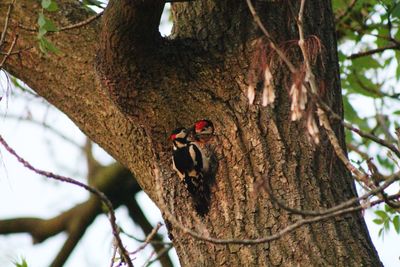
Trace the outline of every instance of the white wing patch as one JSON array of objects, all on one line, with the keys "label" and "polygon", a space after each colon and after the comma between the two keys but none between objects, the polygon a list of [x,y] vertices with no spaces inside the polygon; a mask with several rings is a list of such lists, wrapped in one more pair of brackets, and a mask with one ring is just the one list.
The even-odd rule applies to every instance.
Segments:
[{"label": "white wing patch", "polygon": [[190,157],[192,158],[194,166],[197,166],[198,162],[197,164],[196,157],[196,153],[192,144],[191,146],[190,144],[189,149]]}]

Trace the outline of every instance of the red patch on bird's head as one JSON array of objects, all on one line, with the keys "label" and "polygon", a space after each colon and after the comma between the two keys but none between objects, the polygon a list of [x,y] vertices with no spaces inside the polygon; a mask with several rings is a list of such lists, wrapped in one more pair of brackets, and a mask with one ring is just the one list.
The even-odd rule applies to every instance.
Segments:
[{"label": "red patch on bird's head", "polygon": [[195,131],[198,131],[202,129],[209,124],[206,120],[203,120],[199,121],[195,123]]},{"label": "red patch on bird's head", "polygon": [[170,140],[172,140],[172,141],[176,139],[176,134],[171,134],[170,136]]}]

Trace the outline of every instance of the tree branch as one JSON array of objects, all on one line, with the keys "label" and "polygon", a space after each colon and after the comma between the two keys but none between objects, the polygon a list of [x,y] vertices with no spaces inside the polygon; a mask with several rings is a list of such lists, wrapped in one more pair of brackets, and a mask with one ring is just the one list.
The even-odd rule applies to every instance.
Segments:
[{"label": "tree branch", "polygon": [[130,259],[129,255],[124,246],[121,239],[120,239],[118,227],[116,224],[116,219],[114,209],[112,204],[105,194],[97,189],[82,183],[78,181],[71,178],[59,175],[53,174],[53,173],[40,170],[34,167],[28,162],[18,155],[5,141],[0,134],[0,142],[6,150],[18,160],[22,164],[27,168],[38,174],[42,175],[48,178],[54,179],[56,180],[73,184],[83,188],[93,194],[100,198],[103,203],[107,206],[109,215],[109,219],[111,226],[113,234],[117,242],[118,247],[126,264],[130,267],[134,267]]},{"label": "tree branch", "polygon": [[16,0],[13,0],[9,5],[6,16],[5,15],[5,20],[2,33],[1,32],[0,41],[0,50],[3,45],[5,40],[5,39],[8,28],[8,26],[10,18],[11,13]]},{"label": "tree branch", "polygon": [[[103,84],[104,88],[107,88],[112,98],[123,111],[128,113],[133,100],[145,86],[150,86],[159,82],[157,76],[161,77],[160,69],[162,66],[158,57],[159,55],[158,51],[161,38],[158,28],[164,4],[164,0],[143,1],[137,0],[133,1],[123,0],[111,0],[106,9],[102,21],[102,28],[100,36],[98,53],[97,58],[97,71]],[[141,75],[145,72],[153,72],[152,76],[155,81],[145,80],[139,81],[146,76]],[[130,77],[133,82],[127,83],[125,77]],[[124,78],[120,77],[121,74]]]},{"label": "tree branch", "polygon": [[276,43],[271,36],[268,31],[263,24],[254,7],[251,1],[252,0],[246,0],[250,11],[255,21],[266,37],[269,42],[272,49],[277,53],[279,57],[286,65],[290,71],[292,73],[296,73],[297,71],[296,67],[291,62],[283,51],[278,47]]},{"label": "tree branch", "polygon": [[[253,245],[265,243],[281,238],[282,236],[295,230],[304,225],[310,224],[322,221],[327,219],[362,210],[381,203],[385,201],[380,199],[367,204],[369,206],[360,205],[356,205],[352,207],[347,207],[344,205],[339,208],[335,207],[328,212],[321,215],[310,218],[306,218],[300,219],[274,234],[264,237],[252,239],[219,238],[211,237],[207,234],[195,231],[186,227],[173,216],[163,201],[162,196],[160,205],[165,214],[166,218],[172,223],[174,227],[180,229],[183,233],[188,234],[197,239],[215,244],[234,244]],[[387,187],[392,183],[400,179],[399,175],[394,176],[382,186],[378,187],[380,191]],[[160,179],[160,171],[156,163],[154,172],[156,179]],[[398,198],[400,194],[396,194],[388,199]],[[163,189],[157,187],[157,191],[161,194]],[[365,198],[371,193],[367,193],[363,198]]]},{"label": "tree branch", "polygon": [[367,51],[356,53],[353,54],[347,57],[349,59],[354,59],[358,58],[372,55],[377,53],[381,53],[387,50],[396,49],[394,50],[399,50],[400,48],[400,44],[396,44],[398,43],[394,44],[393,44],[378,48],[369,50]]},{"label": "tree branch", "polygon": [[96,13],[98,14],[92,16],[87,19],[75,24],[70,25],[62,27],[58,29],[58,32],[66,31],[69,30],[74,29],[85,26],[86,25],[99,18],[103,15],[103,11],[99,13]]},{"label": "tree branch", "polygon": [[[135,223],[139,225],[146,236],[150,234],[153,229],[153,227],[145,216],[142,210],[138,204],[135,198],[133,198],[126,204],[130,216]],[[160,262],[161,266],[166,267],[172,267],[173,265],[170,259],[167,254],[163,256],[159,255],[165,248],[165,244],[161,242],[162,238],[157,232],[153,238],[154,242],[150,242],[154,249],[160,257]],[[140,240],[142,242],[146,240]]]},{"label": "tree branch", "polygon": [[339,15],[335,17],[336,24],[340,23],[342,19],[346,17],[352,10],[357,2],[357,0],[352,0],[348,5],[345,11],[340,14],[337,14]]},{"label": "tree branch", "polygon": [[[3,68],[13,76],[24,81],[33,90],[64,113],[92,140],[98,144],[117,160],[129,168],[133,172],[138,174],[137,179],[144,189],[151,188],[153,178],[146,165],[134,164],[144,157],[148,143],[141,126],[132,123],[131,119],[120,111],[107,95],[97,80],[97,76],[93,67],[98,43],[99,29],[99,21],[95,20],[80,29],[81,33],[77,34],[71,30],[49,36],[49,40],[55,44],[60,50],[61,54],[43,55],[37,47],[36,35],[32,32],[26,31],[20,31],[15,51],[20,51],[19,56],[9,56]],[[82,9],[82,4],[74,0],[66,0],[59,4],[60,11],[50,17],[56,24],[70,22],[74,24],[90,17],[93,13]],[[34,0],[21,0],[15,2],[12,15],[10,19],[10,25],[17,25],[23,22],[27,25],[37,25],[37,10],[38,2]],[[6,8],[0,10],[0,18],[6,17]],[[0,27],[3,28],[4,19],[0,19]],[[20,50],[27,47],[34,47],[34,49]],[[151,198],[151,190],[147,190]]]},{"label": "tree branch", "polygon": [[18,35],[16,35],[13,40],[10,46],[8,51],[5,54],[1,62],[0,63],[0,71],[3,67],[3,66],[10,55],[11,55],[16,44],[18,39]]}]

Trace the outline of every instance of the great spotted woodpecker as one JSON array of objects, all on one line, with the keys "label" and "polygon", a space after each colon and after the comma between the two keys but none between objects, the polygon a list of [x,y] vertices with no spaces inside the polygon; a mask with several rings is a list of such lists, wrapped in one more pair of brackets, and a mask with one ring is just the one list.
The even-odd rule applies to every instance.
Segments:
[{"label": "great spotted woodpecker", "polygon": [[173,167],[182,181],[183,179],[185,182],[191,177],[196,177],[200,175],[203,168],[203,161],[201,152],[199,148],[193,143],[188,141],[188,132],[185,128],[181,127],[174,130],[170,136],[173,143]]},{"label": "great spotted woodpecker", "polygon": [[205,160],[204,155],[198,145],[188,140],[189,131],[182,127],[176,129],[171,133],[170,138],[173,143],[173,155],[172,159],[173,163],[173,168],[177,173],[179,177],[186,187],[193,199],[195,208],[199,214],[203,216],[208,211],[209,195],[209,187],[204,179],[204,175],[206,171],[204,168],[204,164]]},{"label": "great spotted woodpecker", "polygon": [[209,142],[212,137],[214,133],[214,126],[212,122],[210,120],[202,119],[203,120],[196,121],[193,127],[194,129],[194,137],[197,143],[204,144],[208,142]]}]

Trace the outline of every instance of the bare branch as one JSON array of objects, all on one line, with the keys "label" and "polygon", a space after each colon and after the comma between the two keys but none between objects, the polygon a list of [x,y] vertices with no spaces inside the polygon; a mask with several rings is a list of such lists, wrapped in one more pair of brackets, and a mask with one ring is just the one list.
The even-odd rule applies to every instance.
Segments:
[{"label": "bare branch", "polygon": [[15,46],[18,39],[18,35],[16,35],[13,40],[8,51],[7,51],[2,60],[0,63],[0,68],[1,70],[3,66],[7,59],[11,54]]},{"label": "bare branch", "polygon": [[328,113],[328,115],[334,119],[339,121],[344,127],[356,133],[362,137],[367,138],[378,144],[379,144],[387,148],[397,155],[397,157],[400,158],[400,151],[392,144],[383,139],[379,138],[372,134],[368,133],[365,132],[353,126],[353,125],[342,120],[342,118],[337,114],[327,105],[320,99],[318,95],[313,94],[312,96],[313,96],[318,103],[319,107],[323,110]]},{"label": "bare branch", "polygon": [[13,0],[9,5],[7,13],[5,18],[5,22],[2,33],[0,37],[0,49],[4,43],[6,34],[8,27],[8,25],[10,18],[13,6],[14,5],[16,0]]},{"label": "bare branch", "polygon": [[362,196],[353,198],[348,200],[328,209],[314,210],[306,210],[293,208],[288,206],[281,200],[276,197],[272,189],[269,177],[265,178],[266,182],[264,187],[269,195],[272,201],[282,208],[292,213],[307,216],[319,216],[328,214],[349,207],[365,200],[383,191],[392,184],[400,179],[400,173],[397,173],[390,176],[384,178],[382,181],[386,181],[382,185],[377,187],[372,190],[370,190]]},{"label": "bare branch", "polygon": [[352,172],[355,176],[357,181],[362,182],[369,187],[373,185],[371,183],[368,179],[368,175],[365,174],[360,171],[355,167],[351,164],[342,148],[341,147],[327,117],[325,113],[322,109],[319,108],[317,113],[321,124],[322,124],[325,129],[328,136],[330,142],[335,151],[336,154],[350,172]]},{"label": "bare branch", "polygon": [[398,50],[400,50],[400,44],[394,43],[396,44],[393,44],[370,50],[362,52],[352,54],[346,58],[350,59],[354,59],[358,58],[372,55],[377,53],[381,53],[387,50],[393,49]]},{"label": "bare branch", "polygon": [[315,75],[313,74],[310,62],[309,57],[305,43],[303,16],[304,12],[305,0],[302,0],[300,6],[299,15],[298,13],[297,23],[299,34],[299,41],[298,43],[302,53],[306,67],[306,74],[305,81],[306,81],[310,84],[311,90],[314,94],[318,92],[318,87],[315,80]]},{"label": "bare branch", "polygon": [[[146,217],[141,208],[137,202],[136,198],[129,198],[125,204],[128,209],[129,214],[133,221],[140,226],[142,230],[146,236],[150,234],[154,228],[153,227]],[[162,236],[158,234],[156,234],[153,239],[149,242],[153,247],[156,252],[157,252],[159,256],[161,252],[165,249],[165,245],[171,246],[173,244],[170,242],[164,242]],[[166,254],[165,257],[159,257],[161,266],[164,267],[169,267],[173,266],[171,259]],[[125,232],[122,228],[120,232],[135,240],[139,242],[146,242],[146,240],[139,239]]]},{"label": "bare branch", "polygon": [[[82,21],[75,24],[65,26],[58,28],[58,31],[54,31],[57,32],[61,32],[70,30],[82,27],[89,24],[93,21],[97,19],[103,15],[104,11],[101,11],[101,12],[94,15]],[[34,32],[38,31],[38,28],[31,28],[27,26],[21,24],[17,25],[22,29],[30,32]],[[55,33],[53,32],[48,32],[48,34],[50,34]]]},{"label": "bare branch", "polygon": [[166,247],[163,250],[159,251],[158,256],[154,259],[150,261],[149,260],[145,266],[147,266],[145,267],[149,266],[158,261],[163,257],[167,255],[167,254],[171,249],[174,246],[170,245]]},{"label": "bare branch", "polygon": [[[252,245],[266,243],[280,238],[286,234],[291,232],[304,225],[311,224],[349,213],[359,211],[384,202],[385,201],[380,199],[372,202],[367,206],[359,205],[352,207],[346,207],[346,205],[350,205],[355,202],[355,198],[339,205],[340,208],[335,207],[329,210],[326,214],[309,218],[301,219],[283,229],[275,234],[265,237],[254,239],[224,239],[211,237],[207,234],[197,232],[184,226],[181,222],[179,222],[175,216],[171,214],[161,195],[159,201],[160,208],[163,210],[166,217],[172,224],[184,233],[188,234],[197,239],[215,244],[237,244]],[[399,175],[391,177],[383,186],[379,187],[364,195],[361,199],[365,199],[372,194],[371,192],[375,193],[382,190],[387,187],[392,183],[400,179]],[[154,174],[158,182],[155,184],[159,187],[161,183],[160,170],[157,163],[153,163],[155,167]],[[162,195],[162,189],[157,187],[157,191]],[[399,194],[395,195],[389,198],[398,198]]]},{"label": "bare branch", "polygon": [[362,159],[366,160],[370,158],[370,157],[367,153],[363,152],[356,146],[354,144],[348,143],[347,146],[348,149],[356,153],[361,156]]},{"label": "bare branch", "polygon": [[153,229],[149,235],[146,238],[145,242],[139,248],[129,254],[135,254],[141,250],[143,250],[150,242],[155,236],[162,225],[163,224],[159,222]]},{"label": "bare branch", "polygon": [[352,0],[351,4],[350,2],[349,4],[345,11],[341,14],[339,14],[335,19],[337,25],[344,17],[345,17],[351,12],[357,2],[357,0]]},{"label": "bare branch", "polygon": [[250,11],[255,21],[266,37],[269,42],[271,47],[278,55],[284,62],[288,68],[291,72],[291,73],[295,73],[297,72],[296,68],[287,57],[283,51],[276,45],[276,43],[271,36],[268,31],[263,24],[254,7],[251,1],[252,0],[246,0]]},{"label": "bare branch", "polygon": [[55,174],[51,172],[41,170],[34,167],[28,162],[18,155],[8,144],[0,134],[0,142],[6,150],[18,160],[22,164],[27,168],[38,174],[42,175],[48,178],[54,179],[60,181],[73,184],[83,188],[93,194],[100,198],[103,203],[107,206],[109,215],[109,220],[112,228],[112,232],[116,240],[121,254],[125,262],[129,267],[134,267],[130,259],[129,254],[125,248],[119,235],[119,231],[118,227],[116,223],[116,219],[114,210],[113,206],[111,202],[104,193],[95,188],[90,186],[68,177]]},{"label": "bare branch", "polygon": [[0,55],[14,55],[19,54],[26,51],[30,50],[34,48],[35,47],[31,46],[29,47],[28,47],[14,51],[11,52],[11,53],[0,51]]},{"label": "bare branch", "polygon": [[66,26],[59,28],[58,32],[66,31],[69,30],[78,28],[86,25],[90,23],[103,15],[104,11],[101,11],[101,12],[94,15],[85,20],[75,24]]},{"label": "bare branch", "polygon": [[375,117],[378,125],[379,125],[383,132],[386,140],[392,143],[395,143],[396,141],[395,137],[391,134],[388,123],[388,117],[382,114],[376,114]]}]

